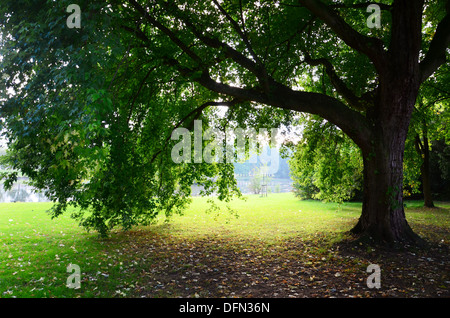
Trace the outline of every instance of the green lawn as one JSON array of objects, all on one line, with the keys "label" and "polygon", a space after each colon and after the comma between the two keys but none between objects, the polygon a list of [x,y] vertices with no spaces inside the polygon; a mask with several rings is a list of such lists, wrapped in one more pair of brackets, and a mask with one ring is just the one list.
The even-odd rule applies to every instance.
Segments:
[{"label": "green lawn", "polygon": [[[151,226],[137,228],[125,233],[118,230],[113,232],[110,238],[100,239],[96,233],[88,233],[66,214],[52,221],[46,211],[51,207],[51,203],[0,203],[0,297],[135,297],[144,294],[136,292],[138,286],[144,286],[151,275],[157,287],[159,269],[169,266],[170,260],[182,246],[183,254],[176,259],[181,262],[190,243],[198,250],[207,244],[207,249],[213,251],[221,248],[242,249],[247,246],[255,252],[261,248],[260,258],[269,246],[277,246],[292,240],[313,241],[320,238],[323,245],[316,247],[324,253],[331,244],[342,237],[356,223],[361,211],[361,203],[332,204],[313,201],[301,201],[289,193],[278,193],[268,197],[248,196],[246,201],[236,200],[230,203],[231,212],[220,203],[221,209],[207,212],[207,198],[194,198],[192,204],[183,216],[174,215],[168,222],[162,216]],[[406,211],[408,220],[415,231],[432,241],[448,244],[450,240],[450,204],[438,203],[441,208],[432,210],[421,208],[421,202],[408,202]],[[70,289],[65,286],[68,276],[67,267],[70,263],[80,265],[82,281],[81,289]],[[174,286],[171,292],[165,291],[155,296],[170,297],[180,294]],[[177,270],[173,270],[173,282],[182,273]],[[157,251],[160,246],[168,247],[166,251]],[[229,250],[219,256],[230,255]],[[191,266],[187,260],[183,266]],[[212,241],[217,242],[217,246],[213,246]],[[174,253],[168,257],[169,250]]]},{"label": "green lawn", "polygon": [[216,233],[216,235],[250,239],[255,238],[269,241],[296,236],[306,236],[320,232],[327,232],[346,231],[357,219],[360,213],[361,203],[348,203],[341,205],[310,200],[306,201],[297,200],[292,193],[270,194],[268,198],[257,195],[246,196],[246,200],[236,199],[229,204],[229,210],[224,203],[218,204],[222,209],[218,212],[213,210],[206,212],[208,205],[207,198],[196,197],[191,206],[183,216],[173,216],[170,221],[172,233],[188,238]]}]

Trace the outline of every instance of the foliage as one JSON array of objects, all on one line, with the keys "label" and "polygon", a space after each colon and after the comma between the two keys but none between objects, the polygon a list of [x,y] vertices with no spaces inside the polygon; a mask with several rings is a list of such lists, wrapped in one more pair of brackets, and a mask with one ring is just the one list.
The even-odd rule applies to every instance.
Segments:
[{"label": "foliage", "polygon": [[[439,174],[445,175],[445,167],[448,160],[442,160],[442,156],[445,152],[435,149],[433,145],[440,142],[449,144],[450,138],[448,133],[450,122],[449,112],[450,98],[450,88],[449,65],[444,65],[434,76],[426,81],[423,86],[418,97],[412,118],[405,150],[405,165],[410,166],[405,171],[405,183],[409,185],[413,192],[418,192],[421,179],[425,177],[419,167],[434,165],[441,165]],[[431,174],[431,170],[425,173]],[[434,178],[439,177],[434,174]]]},{"label": "foliage", "polygon": [[317,199],[326,201],[341,202],[353,198],[355,191],[361,190],[362,184],[362,159],[358,149],[351,140],[336,127],[328,122],[316,117],[317,118],[303,119],[303,125],[302,138],[296,147],[294,156],[289,161],[294,182],[295,193],[303,199]]},{"label": "foliage", "polygon": [[[341,202],[352,198],[356,191],[361,190],[362,182],[362,158],[353,142],[343,135],[340,130],[328,122],[314,116],[302,116],[298,123],[303,127],[303,134],[300,142],[296,147],[295,157],[290,161],[296,194],[303,199],[317,199]],[[404,196],[410,196],[421,192],[421,166],[424,159],[422,154],[417,152],[417,138],[427,142],[433,152],[432,142],[439,140],[450,140],[448,135],[450,94],[448,65],[445,65],[435,76],[424,83],[413,113],[404,154]],[[444,151],[440,151],[433,157],[435,165],[439,165],[442,176],[445,176],[449,160]],[[353,156],[349,157],[344,155],[342,148],[352,149]],[[339,131],[342,138],[336,138]],[[329,174],[324,173],[328,169]]]},{"label": "foliage", "polygon": [[[145,48],[135,44],[132,37],[121,28],[130,18],[116,3],[83,1],[78,3],[82,9],[82,29],[67,29],[65,10],[70,1],[15,1],[1,4],[3,35],[2,60],[2,101],[1,116],[6,119],[3,123],[10,153],[6,159],[14,172],[8,174],[5,185],[11,186],[20,171],[30,177],[34,186],[45,191],[47,196],[58,203],[51,211],[55,218],[71,205],[83,208],[74,215],[86,229],[94,229],[104,235],[117,224],[127,229],[136,224],[146,224],[161,211],[167,215],[181,211],[189,201],[190,186],[194,181],[206,187],[206,193],[219,192],[222,199],[239,193],[233,179],[231,165],[182,164],[177,166],[170,158],[170,150],[173,143],[170,139],[171,129],[181,124],[188,127],[193,117],[183,120],[208,94],[197,86],[179,79],[167,65],[160,63],[160,57],[169,53],[171,49],[154,46],[151,53]],[[214,117],[215,109],[206,109],[202,115],[204,129],[208,128],[208,117]]]}]

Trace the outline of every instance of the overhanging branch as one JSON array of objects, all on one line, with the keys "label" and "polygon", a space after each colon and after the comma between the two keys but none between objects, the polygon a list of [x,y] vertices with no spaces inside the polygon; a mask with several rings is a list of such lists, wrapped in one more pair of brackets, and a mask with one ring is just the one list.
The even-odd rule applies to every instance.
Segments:
[{"label": "overhanging branch", "polygon": [[270,87],[270,94],[267,95],[257,90],[239,88],[216,82],[205,72],[198,81],[204,87],[218,93],[236,97],[244,101],[253,101],[273,107],[318,115],[339,127],[359,146],[366,151],[370,146],[370,140],[372,133],[365,117],[358,112],[348,107],[336,98],[322,94],[310,92],[295,91],[290,88],[271,79],[269,83]]},{"label": "overhanging branch", "polygon": [[422,83],[437,70],[440,66],[446,62],[446,51],[450,46],[450,0],[447,0],[447,13],[443,20],[439,23],[434,36],[430,44],[429,49],[425,57],[420,64],[420,77]]},{"label": "overhanging branch", "polygon": [[298,2],[309,10],[313,14],[323,21],[331,30],[349,46],[359,52],[366,55],[372,61],[379,72],[383,72],[386,59],[387,59],[387,55],[383,47],[383,42],[379,39],[366,36],[358,32],[348,24],[330,6],[328,6],[318,0],[298,0]]},{"label": "overhanging branch", "polygon": [[[170,6],[170,10],[193,34],[199,40],[209,48],[217,49],[221,55],[231,59],[257,77],[260,85],[248,88],[242,88],[215,81],[210,76],[207,64],[200,60],[199,56],[177,37],[174,32],[161,24],[134,0],[128,0],[138,12],[142,14],[149,23],[169,37],[178,47],[195,61],[197,65],[188,67],[181,64],[178,60],[171,58],[166,59],[166,64],[174,67],[180,72],[182,76],[198,83],[209,90],[241,101],[250,101],[278,108],[318,115],[339,127],[363,149],[368,149],[372,133],[365,117],[357,111],[350,108],[337,99],[327,95],[309,92],[296,91],[276,81],[265,73],[263,67],[256,62],[217,38],[211,36],[199,29],[181,9],[171,3],[164,2],[163,6]],[[332,26],[338,29],[338,33],[342,34],[351,29],[353,34],[350,39],[346,36],[342,36],[354,45],[373,54],[377,53],[377,48],[368,44],[371,40],[356,32],[332,11],[325,7],[325,16],[333,21]],[[324,6],[320,2],[304,0],[303,2]],[[353,43],[362,39],[365,40],[363,44]],[[340,83],[340,91],[343,91],[343,83]]]},{"label": "overhanging branch", "polygon": [[181,39],[177,37],[175,33],[158,21],[152,16],[135,0],[127,0],[147,21],[152,25],[168,36],[174,44],[175,44],[194,61],[199,64],[202,64],[202,59],[184,43]]},{"label": "overhanging branch", "polygon": [[215,106],[226,106],[231,107],[241,102],[242,101],[238,99],[234,99],[230,101],[221,101],[217,102],[213,101],[209,101],[204,103],[190,112],[179,121],[178,122],[173,128],[170,132],[169,136],[166,137],[163,147],[154,153],[150,162],[153,163],[156,158],[166,149],[169,141],[170,141],[171,137],[172,131],[178,128],[188,119],[194,115],[198,115],[199,114],[205,109],[208,107]]},{"label": "overhanging branch", "polygon": [[323,65],[328,76],[332,84],[336,90],[345,100],[351,107],[357,110],[363,111],[367,109],[367,104],[359,97],[354,94],[348,87],[345,83],[337,74],[333,66],[330,61],[324,58],[312,59],[308,52],[304,52],[305,56],[305,62],[312,66]]}]

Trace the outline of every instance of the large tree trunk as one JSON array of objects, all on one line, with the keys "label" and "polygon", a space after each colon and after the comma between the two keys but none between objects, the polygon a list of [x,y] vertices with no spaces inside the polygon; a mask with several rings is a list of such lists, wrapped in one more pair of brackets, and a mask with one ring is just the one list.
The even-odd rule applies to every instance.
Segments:
[{"label": "large tree trunk", "polygon": [[411,229],[405,217],[403,201],[403,187],[402,183],[403,175],[403,144],[392,142],[389,147],[385,147],[380,144],[376,153],[372,153],[364,156],[364,195],[362,213],[358,222],[351,232],[362,235],[370,236],[377,241],[389,243],[396,242],[416,242],[420,239]]},{"label": "large tree trunk", "polygon": [[360,144],[363,153],[364,169],[364,197],[362,214],[357,224],[351,232],[358,234],[370,236],[379,241],[389,242],[418,243],[424,242],[413,231],[406,220],[403,202],[403,159],[406,136],[420,85],[421,75],[419,64],[419,56],[421,40],[421,18],[423,1],[419,0],[414,1],[400,0],[394,2],[392,13],[392,40],[389,48],[388,61],[380,66],[379,84],[373,107],[366,112],[366,117],[370,124],[371,134],[369,143]]},{"label": "large tree trunk", "polygon": [[373,146],[373,152],[363,155],[364,167],[364,195],[362,213],[357,224],[352,230],[353,233],[370,237],[380,242],[393,243],[393,242],[414,243],[421,243],[422,241],[411,229],[406,219],[404,210],[403,199],[403,165],[404,137],[397,133],[388,144],[380,142]]},{"label": "large tree trunk", "polygon": [[362,148],[364,167],[364,194],[362,214],[356,226],[352,229],[352,233],[369,236],[378,241],[390,243],[398,242],[409,243],[422,243],[423,241],[413,232],[408,223],[405,216],[403,200],[403,158],[406,138],[416,95],[413,90],[396,90],[394,85],[386,96],[380,95],[378,101],[378,105],[368,117],[373,124],[372,130],[373,134],[369,147]]}]

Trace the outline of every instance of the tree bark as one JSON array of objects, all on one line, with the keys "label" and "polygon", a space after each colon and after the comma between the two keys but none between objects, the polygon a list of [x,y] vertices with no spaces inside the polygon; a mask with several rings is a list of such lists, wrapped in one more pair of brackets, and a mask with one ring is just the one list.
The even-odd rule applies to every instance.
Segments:
[{"label": "tree bark", "polygon": [[[397,242],[419,244],[424,242],[411,228],[406,220],[403,201],[403,160],[405,143],[412,111],[417,96],[413,89],[401,89],[391,86],[391,90],[385,90],[386,94],[381,94],[378,99],[379,103],[372,113],[368,115],[369,120],[373,123],[372,136],[370,147],[362,147],[364,170],[363,206],[361,216],[357,224],[351,231],[355,234],[371,237],[377,241],[392,243]],[[414,86],[413,79],[409,84]],[[363,149],[370,149],[369,151]]]},{"label": "tree bark", "polygon": [[364,185],[363,192],[364,194],[362,212],[358,222],[351,232],[358,235],[371,237],[378,242],[384,242],[390,244],[395,242],[410,243],[418,243],[422,240],[413,232],[408,223],[405,216],[403,201],[403,161],[404,143],[401,142],[402,134],[397,134],[388,145],[381,142],[374,144],[372,152],[363,155],[364,169]]},{"label": "tree bark", "polygon": [[391,39],[388,53],[389,57],[385,64],[385,68],[380,69],[380,81],[373,108],[366,111],[366,117],[371,124],[372,135],[369,145],[358,145],[362,148],[364,167],[364,197],[362,214],[356,226],[352,229],[353,233],[370,236],[377,240],[392,243],[397,242],[418,244],[424,242],[411,228],[406,220],[403,202],[403,158],[406,138],[412,114],[421,82],[421,72],[419,62],[419,55],[421,43],[421,19],[423,4],[422,0],[409,1],[405,0],[398,0],[393,3]]}]

